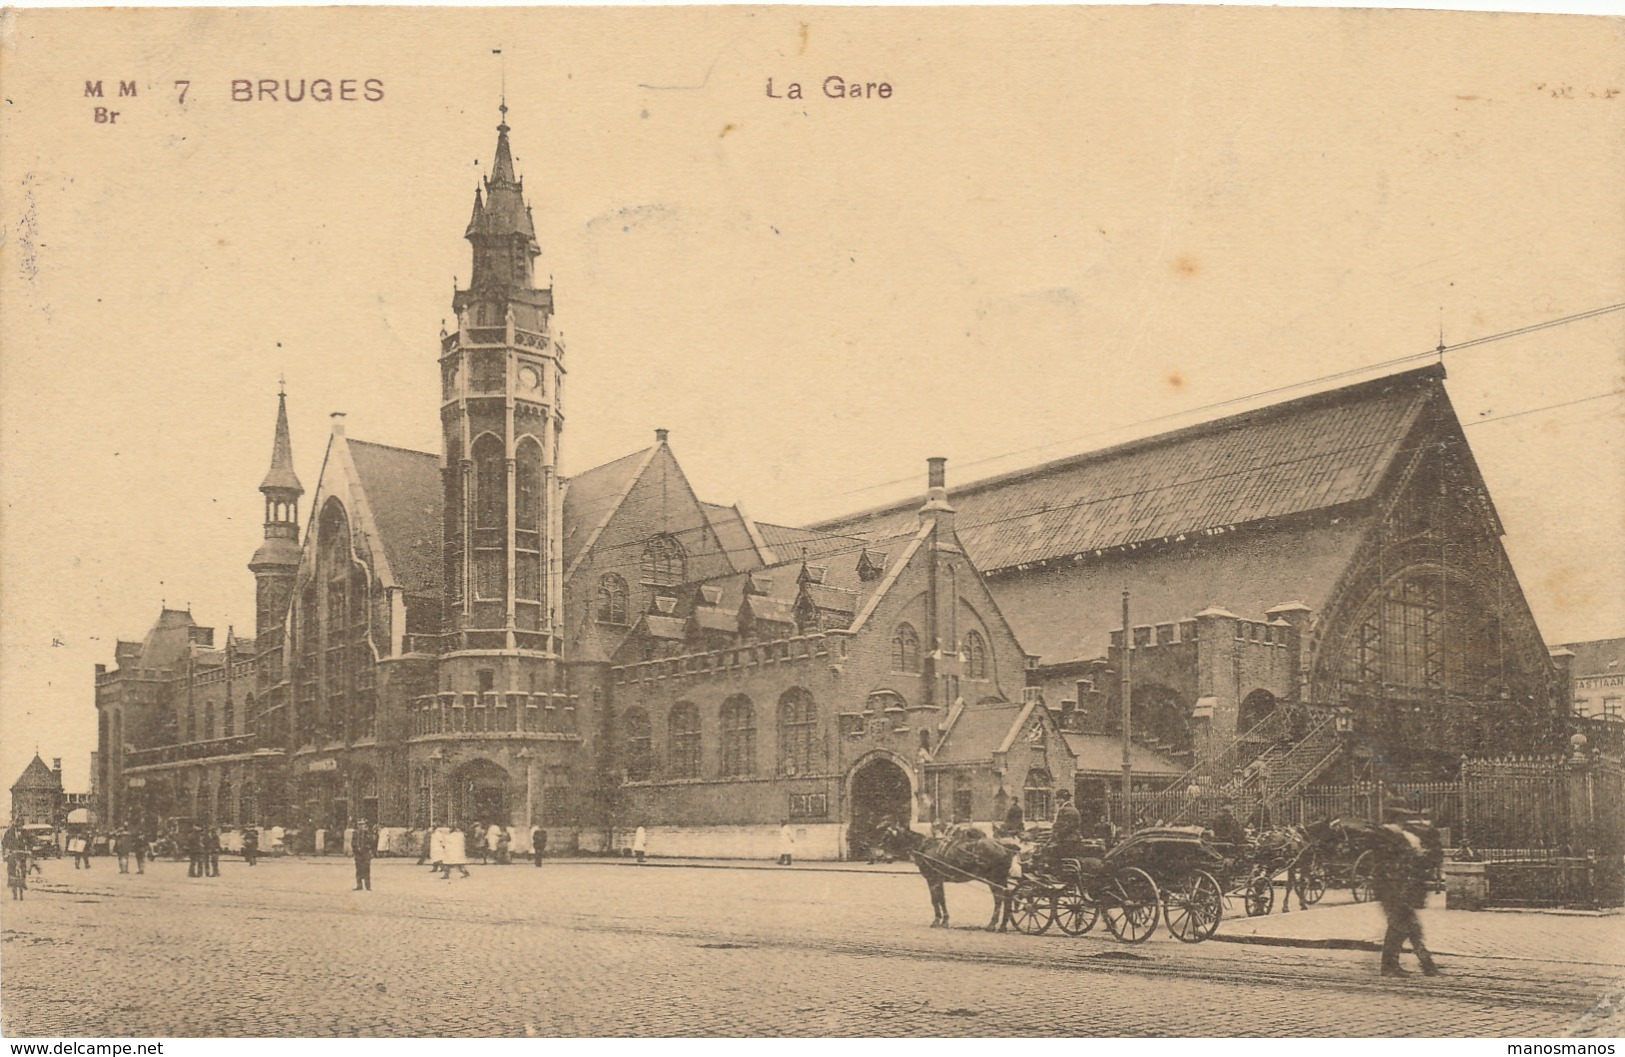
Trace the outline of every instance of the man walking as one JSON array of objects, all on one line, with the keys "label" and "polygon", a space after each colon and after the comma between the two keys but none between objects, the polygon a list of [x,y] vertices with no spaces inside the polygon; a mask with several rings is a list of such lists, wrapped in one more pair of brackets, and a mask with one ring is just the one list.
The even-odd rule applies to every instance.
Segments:
[{"label": "man walking", "polygon": [[242,853],[245,863],[251,867],[256,865],[259,852],[259,834],[257,828],[251,825],[244,828],[242,836]]},{"label": "man walking", "polygon": [[132,835],[131,844],[136,866],[136,874],[144,874],[144,864],[150,853],[150,845],[144,833],[139,829]]},{"label": "man walking", "polygon": [[530,833],[532,851],[534,858],[534,863],[537,868],[541,867],[547,843],[547,831],[538,825],[533,823]]},{"label": "man walking", "polygon": [[1385,824],[1381,827],[1382,839],[1375,849],[1374,893],[1383,910],[1387,926],[1383,942],[1380,973],[1387,978],[1409,975],[1399,961],[1404,942],[1408,939],[1425,976],[1439,976],[1439,970],[1424,942],[1422,927],[1416,911],[1426,905],[1427,877],[1443,860],[1442,841],[1429,822],[1412,818],[1411,812],[1403,808],[1390,808],[1385,814]]},{"label": "man walking", "polygon": [[113,850],[118,862],[118,872],[122,874],[129,874],[130,844],[130,837],[128,831],[121,827],[112,836]]},{"label": "man walking", "polygon": [[369,820],[361,819],[355,827],[352,838],[352,852],[355,865],[355,891],[371,891],[371,864],[377,839],[377,835]]}]

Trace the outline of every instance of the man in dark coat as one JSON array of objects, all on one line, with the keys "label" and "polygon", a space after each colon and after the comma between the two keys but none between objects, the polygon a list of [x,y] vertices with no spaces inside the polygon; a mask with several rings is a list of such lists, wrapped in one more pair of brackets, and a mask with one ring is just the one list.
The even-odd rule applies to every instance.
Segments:
[{"label": "man in dark coat", "polygon": [[1019,798],[1012,797],[1004,818],[1002,826],[1002,836],[1019,839],[1025,831],[1025,820],[1022,804]]},{"label": "man in dark coat", "polygon": [[1210,829],[1216,842],[1238,846],[1246,842],[1245,831],[1234,815],[1230,806],[1225,804],[1211,822]]},{"label": "man in dark coat", "polygon": [[185,838],[185,849],[189,858],[188,877],[202,877],[206,875],[206,866],[204,836],[200,826],[194,825]]},{"label": "man in dark coat", "polygon": [[206,856],[207,876],[214,877],[219,877],[219,860],[222,847],[221,838],[218,829],[212,826],[205,832],[203,848]]},{"label": "man in dark coat", "polygon": [[1405,808],[1393,808],[1386,812],[1381,838],[1374,848],[1376,862],[1372,882],[1375,895],[1383,910],[1387,925],[1383,943],[1380,973],[1384,976],[1404,976],[1409,974],[1400,966],[1399,959],[1404,942],[1408,939],[1425,975],[1436,976],[1439,970],[1424,942],[1421,924],[1416,912],[1426,904],[1428,875],[1443,861],[1442,839],[1427,820],[1414,818]]},{"label": "man in dark coat", "polygon": [[1085,853],[1081,814],[1072,802],[1071,793],[1063,789],[1056,792],[1057,807],[1052,825],[1049,845],[1051,861],[1058,865],[1061,860],[1082,858]]},{"label": "man in dark coat", "polygon": [[352,838],[352,851],[355,867],[355,891],[371,890],[371,864],[377,839],[377,833],[368,819],[363,819],[355,827]]},{"label": "man in dark coat", "polygon": [[259,836],[258,829],[253,826],[249,826],[244,829],[242,836],[242,855],[247,865],[251,867],[256,866],[259,849]]}]

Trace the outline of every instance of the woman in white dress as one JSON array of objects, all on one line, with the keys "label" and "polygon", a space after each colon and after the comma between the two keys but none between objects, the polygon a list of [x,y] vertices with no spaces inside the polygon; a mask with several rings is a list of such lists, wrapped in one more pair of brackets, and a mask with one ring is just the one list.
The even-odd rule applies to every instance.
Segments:
[{"label": "woman in white dress", "polygon": [[446,826],[438,826],[431,835],[431,858],[433,865],[441,870],[443,879],[450,881],[452,867],[456,866],[463,878],[470,876],[466,866],[467,858],[463,833]]}]

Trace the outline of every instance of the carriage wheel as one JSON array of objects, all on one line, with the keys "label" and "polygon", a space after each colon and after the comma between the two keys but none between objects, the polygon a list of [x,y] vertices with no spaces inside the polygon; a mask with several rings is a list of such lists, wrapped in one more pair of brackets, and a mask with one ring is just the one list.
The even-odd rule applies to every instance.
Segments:
[{"label": "carriage wheel", "polygon": [[1011,901],[1011,918],[1018,931],[1030,935],[1040,935],[1047,931],[1056,918],[1056,900],[1054,894],[1033,885],[1024,885],[1019,887],[1008,897]]},{"label": "carriage wheel", "polygon": [[1170,933],[1183,942],[1196,944],[1214,935],[1222,916],[1223,890],[1215,878],[1206,871],[1196,870],[1181,878],[1163,892],[1163,914]]},{"label": "carriage wheel", "polygon": [[1065,935],[1076,936],[1089,932],[1099,920],[1100,906],[1082,886],[1082,882],[1076,882],[1062,891],[1057,897],[1055,923]]},{"label": "carriage wheel", "polygon": [[1108,929],[1115,938],[1128,943],[1141,943],[1148,939],[1158,924],[1160,909],[1160,895],[1156,883],[1145,871],[1134,867],[1123,867],[1105,884],[1100,895],[1101,911]]},{"label": "carriage wheel", "polygon": [[1299,872],[1299,885],[1298,892],[1301,906],[1313,905],[1323,897],[1327,888],[1327,873],[1324,865],[1318,856],[1314,856]]},{"label": "carriage wheel", "polygon": [[1259,871],[1252,876],[1248,883],[1245,893],[1245,910],[1248,917],[1266,916],[1272,911],[1275,897],[1273,881],[1269,874]]},{"label": "carriage wheel", "polygon": [[1351,888],[1354,900],[1359,903],[1369,902],[1374,900],[1374,891],[1372,882],[1375,871],[1375,855],[1369,850],[1361,853],[1355,861],[1351,871]]}]

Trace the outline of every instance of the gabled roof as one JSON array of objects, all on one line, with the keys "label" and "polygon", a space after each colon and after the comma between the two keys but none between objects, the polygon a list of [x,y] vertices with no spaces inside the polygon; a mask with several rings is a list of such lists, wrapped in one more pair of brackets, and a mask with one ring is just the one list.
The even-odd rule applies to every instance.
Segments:
[{"label": "gabled roof", "polygon": [[632,488],[660,445],[655,445],[593,468],[568,479],[564,496],[564,537],[561,544],[563,561],[567,578],[572,574],[582,555],[586,554]]},{"label": "gabled roof", "polygon": [[803,557],[815,558],[834,551],[840,551],[856,543],[862,544],[862,537],[856,534],[844,532],[832,532],[820,529],[783,526],[758,521],[754,523],[766,545],[770,548],[778,563],[798,561]]},{"label": "gabled roof", "polygon": [[53,791],[60,792],[62,788],[60,776],[44,763],[42,758],[36,753],[33,758],[11,788],[11,792],[40,791]]},{"label": "gabled roof", "polygon": [[1026,714],[1027,705],[1021,702],[960,707],[952,713],[950,724],[932,757],[932,763],[949,764],[984,762],[990,759],[993,752],[1009,740]]},{"label": "gabled roof", "polygon": [[[951,498],[958,512],[956,532],[982,573],[1104,549],[1279,518],[1362,501],[1373,496],[1429,402],[1442,394],[1443,368],[1428,367],[1301,398],[1095,452],[1056,461],[955,489]],[[915,499],[815,525],[814,530],[878,536],[896,534],[914,523],[921,500]]]},{"label": "gabled roof", "polygon": [[412,594],[438,594],[442,589],[442,521],[443,491],[438,457],[431,454],[351,439],[347,446],[397,584]]},{"label": "gabled roof", "polygon": [[[1076,758],[1076,770],[1081,773],[1121,775],[1122,766],[1121,739],[1111,735],[1063,732],[1062,736]],[[1130,762],[1133,775],[1140,776],[1177,777],[1187,773],[1189,767],[1144,746],[1130,742]]]},{"label": "gabled roof", "polygon": [[702,501],[700,506],[723,548],[725,556],[736,571],[743,571],[774,562],[775,558],[771,552],[763,553],[765,547],[752,522],[738,505],[727,506]]}]

